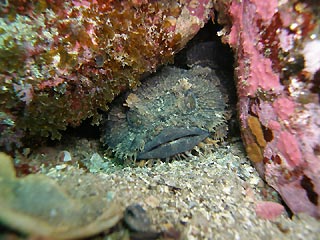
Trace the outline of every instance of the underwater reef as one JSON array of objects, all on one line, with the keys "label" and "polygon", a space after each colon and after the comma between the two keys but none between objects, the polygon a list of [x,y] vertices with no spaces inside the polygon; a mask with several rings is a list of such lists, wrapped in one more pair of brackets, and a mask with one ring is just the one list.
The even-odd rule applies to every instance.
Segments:
[{"label": "underwater reef", "polygon": [[26,136],[59,138],[62,130],[69,126],[78,126],[84,119],[92,118],[92,122],[98,124],[101,118],[100,111],[106,111],[110,102],[120,93],[128,89],[137,87],[141,76],[148,72],[153,72],[162,64],[170,62],[175,54],[183,47],[214,14],[213,9],[218,12],[218,23],[224,27],[217,34],[233,48],[235,56],[235,76],[238,98],[238,111],[242,137],[248,156],[266,182],[276,189],[293,213],[303,212],[320,218],[320,122],[319,118],[320,110],[319,100],[320,84],[320,7],[317,0],[294,1],[224,0],[150,1],[146,0],[120,1],[42,1],[4,1],[0,8],[0,103],[0,144],[7,149],[21,146],[21,139]]}]

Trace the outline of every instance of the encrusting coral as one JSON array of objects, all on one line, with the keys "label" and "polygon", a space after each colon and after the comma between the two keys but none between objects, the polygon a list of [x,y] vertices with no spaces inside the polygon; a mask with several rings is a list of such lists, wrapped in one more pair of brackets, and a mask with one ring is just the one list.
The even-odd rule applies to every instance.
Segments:
[{"label": "encrusting coral", "polygon": [[228,44],[235,50],[237,66],[235,70],[238,96],[238,104],[242,135],[247,152],[262,177],[281,194],[282,198],[294,213],[305,212],[316,217],[320,217],[320,157],[319,153],[320,133],[320,126],[319,117],[320,112],[319,97],[320,56],[319,5],[316,1],[262,1],[254,0],[250,1],[217,1],[215,6],[220,12],[229,13],[233,24],[225,20],[225,15],[220,16],[220,22],[226,26],[219,33]]}]

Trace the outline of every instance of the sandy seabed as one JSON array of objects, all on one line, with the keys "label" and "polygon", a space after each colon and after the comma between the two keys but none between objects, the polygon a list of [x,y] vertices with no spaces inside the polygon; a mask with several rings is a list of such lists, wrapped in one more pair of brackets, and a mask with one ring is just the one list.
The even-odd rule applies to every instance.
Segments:
[{"label": "sandy seabed", "polygon": [[[284,213],[272,221],[259,218],[256,214],[254,206],[261,201],[271,201],[280,202],[280,198],[274,190],[265,184],[247,158],[240,140],[238,139],[223,144],[197,156],[192,156],[183,160],[168,162],[156,162],[152,166],[134,167],[123,167],[103,157],[98,141],[79,138],[71,138],[65,144],[49,148],[43,148],[35,151],[29,157],[34,162],[41,163],[40,171],[55,180],[75,198],[79,199],[90,196],[113,199],[123,211],[131,204],[140,204],[146,211],[152,223],[152,231],[165,231],[169,229],[174,229],[179,232],[180,239],[319,239],[320,233],[320,222],[313,218],[305,215],[301,215],[289,217],[288,212]],[[72,159],[66,159],[69,155]]]}]

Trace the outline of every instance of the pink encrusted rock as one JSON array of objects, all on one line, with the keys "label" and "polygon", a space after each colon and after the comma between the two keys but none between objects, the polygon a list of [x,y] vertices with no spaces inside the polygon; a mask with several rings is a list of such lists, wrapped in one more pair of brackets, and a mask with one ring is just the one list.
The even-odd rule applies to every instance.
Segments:
[{"label": "pink encrusted rock", "polygon": [[320,7],[317,1],[275,1],[245,0],[243,1],[232,0],[228,1],[216,1],[215,8],[229,13],[232,20],[230,25],[223,17],[218,20],[227,27],[221,32],[225,42],[230,44],[234,50],[237,64],[235,73],[239,100],[239,114],[243,139],[249,157],[253,162],[262,177],[281,194],[282,198],[294,213],[304,212],[316,217],[320,217],[320,116],[319,96],[320,88],[320,28],[319,13]]},{"label": "pink encrusted rock", "polygon": [[256,214],[261,218],[268,220],[273,220],[280,216],[284,211],[285,210],[283,206],[281,204],[274,202],[266,201],[263,201],[256,203],[255,210]]},{"label": "pink encrusted rock", "polygon": [[274,109],[276,113],[282,121],[288,120],[290,116],[294,113],[295,105],[294,101],[290,100],[287,98],[283,98],[279,97],[273,102],[272,106]]},{"label": "pink encrusted rock", "polygon": [[303,161],[302,160],[302,155],[300,150],[298,141],[295,136],[285,131],[283,131],[279,133],[279,137],[277,145],[277,149],[281,152],[282,156],[285,158],[288,165],[288,169],[293,169],[298,166],[302,165]]}]

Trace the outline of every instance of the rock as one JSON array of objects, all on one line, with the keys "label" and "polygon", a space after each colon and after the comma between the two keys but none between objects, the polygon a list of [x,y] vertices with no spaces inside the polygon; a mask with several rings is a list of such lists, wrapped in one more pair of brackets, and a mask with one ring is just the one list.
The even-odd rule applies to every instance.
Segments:
[{"label": "rock", "polygon": [[1,224],[17,231],[37,238],[64,239],[75,239],[89,237],[108,230],[117,224],[123,216],[118,204],[94,197],[88,197],[79,199],[71,196],[66,189],[60,186],[53,180],[47,176],[40,174],[31,174],[22,178],[16,178],[12,159],[0,151],[0,218]]},{"label": "rock", "polygon": [[1,135],[0,144],[8,150],[21,146],[21,140],[22,136],[47,137],[58,140],[61,135],[61,130],[65,130],[67,126],[78,126],[85,118],[92,118],[93,124],[99,124],[101,116],[98,110],[108,110],[108,104],[121,92],[127,89],[136,87],[139,83],[139,78],[143,73],[155,71],[159,65],[166,63],[172,60],[173,55],[181,49],[198,31],[208,19],[212,11],[212,2],[208,0],[201,0],[197,1],[187,0],[180,4],[175,1],[110,1],[105,2],[97,1],[39,1],[27,3],[23,1],[10,1],[0,7],[0,29],[1,33],[0,42],[0,125]]},{"label": "rock", "polygon": [[258,217],[268,220],[273,220],[275,219],[283,213],[285,209],[284,208],[281,204],[274,202],[262,201],[264,202],[260,202],[256,203],[256,206],[255,210]]},{"label": "rock", "polygon": [[148,216],[146,211],[143,209],[141,205],[137,204],[134,204],[127,207],[124,214],[124,221],[130,230],[134,231],[135,232],[150,232],[151,228],[151,222]]},{"label": "rock", "polygon": [[219,18],[219,22],[225,25],[224,29],[219,32],[225,42],[229,43],[234,50],[236,61],[236,67],[235,71],[238,96],[239,115],[243,140],[249,157],[263,178],[280,193],[284,201],[294,213],[304,212],[316,217],[320,217],[320,202],[319,198],[320,190],[320,123],[319,119],[320,109],[319,101],[320,51],[319,4],[315,1],[254,1],[216,1],[215,9],[223,13]]}]

